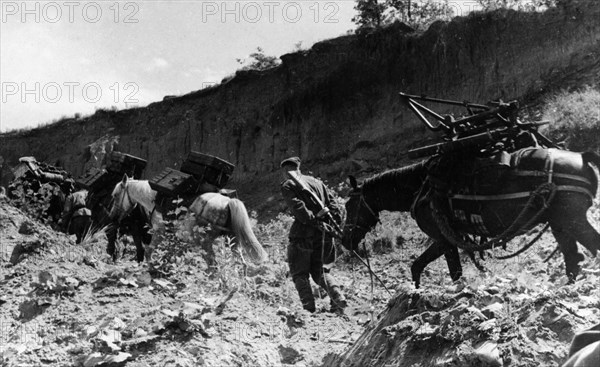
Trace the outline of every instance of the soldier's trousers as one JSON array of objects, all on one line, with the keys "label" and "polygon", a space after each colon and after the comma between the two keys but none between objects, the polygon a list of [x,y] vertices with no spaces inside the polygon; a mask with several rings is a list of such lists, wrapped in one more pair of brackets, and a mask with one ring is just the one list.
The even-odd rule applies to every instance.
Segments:
[{"label": "soldier's trousers", "polygon": [[313,281],[326,290],[331,300],[332,308],[342,304],[345,306],[345,300],[328,268],[323,267],[324,264],[331,264],[335,259],[335,250],[331,238],[326,237],[324,245],[321,236],[308,238],[290,238],[287,251],[288,261],[291,276],[297,290],[304,309],[314,313],[315,309],[315,302],[310,283],[309,276],[312,277]]},{"label": "soldier's trousers", "polygon": [[92,221],[90,216],[79,216],[71,218],[68,230],[68,234],[76,234],[76,242],[77,244],[81,243],[83,239],[89,230],[91,226]]}]

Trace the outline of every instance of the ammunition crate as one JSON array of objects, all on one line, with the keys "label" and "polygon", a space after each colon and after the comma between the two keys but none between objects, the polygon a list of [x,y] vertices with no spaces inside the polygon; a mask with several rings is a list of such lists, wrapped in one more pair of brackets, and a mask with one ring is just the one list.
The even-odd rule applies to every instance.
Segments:
[{"label": "ammunition crate", "polygon": [[79,187],[89,190],[91,192],[93,192],[106,187],[107,186],[112,186],[111,189],[115,186],[118,181],[117,176],[103,169],[91,168],[86,174],[76,179],[75,182]]},{"label": "ammunition crate", "polygon": [[147,161],[137,157],[127,154],[120,152],[113,151],[108,158],[106,169],[111,172],[118,174],[126,174],[136,179],[140,179],[146,166]]},{"label": "ammunition crate", "polygon": [[191,151],[181,167],[181,171],[193,175],[199,182],[207,182],[219,188],[223,188],[229,180],[235,167],[234,165],[222,159],[207,154]]},{"label": "ammunition crate", "polygon": [[152,189],[167,196],[174,196],[189,193],[193,193],[198,188],[198,182],[192,175],[166,167],[162,172],[150,179],[149,183]]}]

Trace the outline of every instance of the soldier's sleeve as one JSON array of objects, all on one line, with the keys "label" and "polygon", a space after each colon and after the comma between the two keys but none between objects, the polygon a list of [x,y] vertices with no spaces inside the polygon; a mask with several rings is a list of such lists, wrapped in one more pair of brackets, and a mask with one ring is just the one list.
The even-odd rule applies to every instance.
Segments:
[{"label": "soldier's sleeve", "polygon": [[312,211],[308,209],[303,201],[299,199],[297,195],[291,186],[290,180],[281,185],[281,191],[286,203],[292,214],[297,220],[304,224],[314,224],[316,221],[316,216]]},{"label": "soldier's sleeve", "polygon": [[336,197],[332,190],[324,184],[323,183],[324,190],[326,197],[326,204],[328,208],[329,208],[331,212],[333,217],[338,223],[341,222],[342,214],[342,208],[339,203],[336,199]]}]

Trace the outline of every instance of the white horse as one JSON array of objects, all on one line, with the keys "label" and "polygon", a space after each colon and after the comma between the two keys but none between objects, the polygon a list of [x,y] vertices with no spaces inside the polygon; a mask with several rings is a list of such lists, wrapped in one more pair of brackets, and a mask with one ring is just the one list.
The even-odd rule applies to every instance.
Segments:
[{"label": "white horse", "polygon": [[[240,200],[222,195],[218,193],[205,193],[196,198],[190,206],[185,218],[181,229],[191,234],[194,225],[205,226],[209,224],[221,232],[232,233],[242,247],[249,258],[257,264],[267,260],[268,256],[252,231],[250,220],[246,208]],[[147,180],[133,180],[124,174],[123,180],[116,185],[112,194],[113,201],[110,212],[110,218],[121,220],[127,216],[136,205],[140,205],[146,213],[155,234],[161,234],[164,230],[164,224],[162,215],[155,202],[157,192],[152,190]],[[153,240],[147,252],[150,254],[155,241]]]}]

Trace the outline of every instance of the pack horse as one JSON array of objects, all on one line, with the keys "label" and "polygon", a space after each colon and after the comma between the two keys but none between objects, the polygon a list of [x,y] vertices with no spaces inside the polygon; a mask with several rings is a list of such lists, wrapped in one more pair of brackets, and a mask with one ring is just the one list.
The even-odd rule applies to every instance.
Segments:
[{"label": "pack horse", "polygon": [[[573,280],[580,272],[579,263],[583,258],[577,248],[577,241],[594,255],[600,250],[600,235],[588,222],[586,214],[596,193],[598,181],[590,163],[600,166],[600,157],[593,153],[577,153],[552,149],[529,149],[513,153],[511,159],[516,164],[501,174],[495,189],[479,193],[457,194],[446,197],[451,209],[449,213],[438,214],[428,200],[418,200],[427,176],[427,161],[385,172],[367,179],[359,186],[355,179],[351,179],[352,191],[346,204],[347,220],[344,229],[343,244],[350,249],[355,249],[368,232],[376,225],[380,212],[384,210],[407,212],[411,211],[419,227],[435,241],[411,266],[413,280],[418,287],[422,271],[430,263],[444,254],[453,280],[458,279],[462,273],[457,247],[469,250],[481,250],[499,246],[498,242],[490,239],[487,246],[466,242],[463,237],[455,241],[449,237],[462,233],[495,237],[504,235],[509,228],[518,228],[512,235],[518,235],[541,223],[548,223],[564,257],[567,276]],[[532,195],[541,187],[549,191],[543,194],[548,199],[537,210],[533,210],[527,215],[519,216],[515,214],[529,210]],[[552,173],[542,170],[549,154],[554,161]],[[484,181],[489,178],[480,176],[486,172],[474,176],[473,181]],[[447,234],[448,227],[439,222],[445,222],[457,233]],[[441,221],[436,216],[444,216]]]},{"label": "pack horse", "polygon": [[[461,248],[471,253],[504,246],[512,239],[543,223],[550,227],[564,257],[566,274],[572,282],[579,273],[583,255],[578,252],[578,242],[594,255],[600,250],[600,235],[587,220],[587,211],[593,203],[598,185],[598,179],[591,165],[600,167],[600,157],[593,152],[577,153],[560,149],[549,139],[537,131],[538,123],[522,123],[517,119],[518,103],[492,102],[490,106],[401,94],[404,102],[431,131],[445,131],[443,142],[410,150],[410,158],[429,158],[412,165],[382,173],[369,178],[360,186],[354,178],[350,178],[352,189],[346,204],[347,218],[343,233],[343,246],[355,251],[360,242],[378,221],[379,213],[384,210],[410,212],[423,232],[434,241],[429,248],[415,260],[411,268],[412,278],[418,288],[422,272],[429,263],[444,255],[453,281],[461,277],[462,269],[457,248]],[[466,107],[470,115],[457,120],[450,116],[443,116],[420,104],[418,100]],[[533,244],[535,239],[517,252],[500,258],[515,256]],[[438,124],[431,122],[426,116],[434,117]]]},{"label": "pack horse", "polygon": [[[209,224],[225,233],[232,233],[244,250],[247,256],[256,263],[264,262],[268,256],[252,231],[251,224],[246,208],[240,200],[222,195],[218,193],[209,192],[198,196],[191,204],[182,225],[184,230],[190,234],[194,225],[204,226]],[[113,204],[110,211],[110,217],[119,220],[125,218],[138,204],[145,213],[156,235],[164,231],[163,217],[161,212],[161,208],[157,207],[155,200],[157,192],[152,189],[148,181],[144,180],[133,180],[124,175],[122,181],[117,184],[112,192]]]}]

